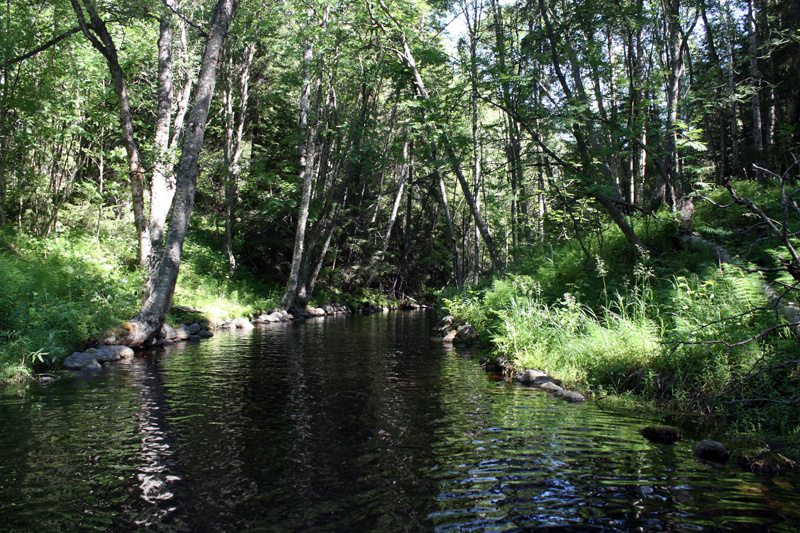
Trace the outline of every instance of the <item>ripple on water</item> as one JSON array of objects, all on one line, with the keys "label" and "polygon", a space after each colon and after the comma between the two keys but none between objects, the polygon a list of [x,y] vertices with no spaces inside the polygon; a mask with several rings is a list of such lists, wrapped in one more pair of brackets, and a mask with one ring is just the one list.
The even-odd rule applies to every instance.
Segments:
[{"label": "ripple on water", "polygon": [[0,531],[94,530],[227,531],[515,531],[533,529],[548,531],[792,531],[800,518],[797,476],[770,479],[739,472],[733,466],[717,471],[694,461],[691,437],[672,446],[647,443],[636,430],[655,421],[633,414],[625,418],[600,410],[595,403],[568,404],[541,392],[491,380],[480,372],[475,359],[429,340],[430,321],[423,313],[396,313],[263,327],[248,333],[223,333],[203,343],[94,374],[59,380],[50,387],[0,394]]}]

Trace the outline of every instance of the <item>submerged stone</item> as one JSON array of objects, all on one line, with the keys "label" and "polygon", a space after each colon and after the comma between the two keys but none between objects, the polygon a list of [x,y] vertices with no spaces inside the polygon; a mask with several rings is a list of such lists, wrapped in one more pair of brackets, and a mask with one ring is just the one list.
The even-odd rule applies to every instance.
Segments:
[{"label": "submerged stone", "polygon": [[580,403],[585,401],[586,399],[584,395],[578,392],[565,390],[563,389],[553,394],[571,403]]},{"label": "submerged stone", "polygon": [[537,379],[543,378],[547,378],[551,381],[554,381],[550,378],[549,378],[545,372],[538,370],[531,369],[527,369],[519,375],[519,381],[524,385],[534,385]]},{"label": "submerged stone", "polygon": [[563,392],[563,388],[558,385],[553,381],[546,381],[537,386],[542,390],[553,393]]},{"label": "submerged stone", "polygon": [[740,450],[735,453],[737,464],[745,470],[758,474],[778,475],[796,469],[796,463],[777,452],[766,448],[756,448],[754,449]]},{"label": "submerged stone", "polygon": [[706,439],[697,443],[694,448],[695,455],[702,460],[720,464],[724,464],[728,462],[731,456],[730,451],[721,443],[710,439]]},{"label": "submerged stone", "polygon": [[640,434],[647,439],[652,442],[667,444],[672,444],[682,439],[682,434],[679,428],[669,426],[648,426],[639,430]]},{"label": "submerged stone", "polygon": [[94,353],[82,352],[75,352],[66,358],[66,359],[62,365],[64,369],[73,370],[98,369],[101,367],[96,358]]}]

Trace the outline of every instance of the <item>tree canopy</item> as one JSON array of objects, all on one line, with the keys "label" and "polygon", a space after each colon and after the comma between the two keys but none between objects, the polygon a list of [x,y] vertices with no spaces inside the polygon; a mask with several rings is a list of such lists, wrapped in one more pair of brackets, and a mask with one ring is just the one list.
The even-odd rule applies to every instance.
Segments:
[{"label": "tree canopy", "polygon": [[[56,237],[71,232],[128,231],[143,278],[142,300],[148,324],[135,342],[151,337],[166,315],[180,263],[181,243],[193,215],[222,230],[230,277],[247,272],[284,286],[281,306],[305,306],[319,281],[346,291],[367,287],[400,298],[481,280],[524,261],[530,250],[577,238],[589,260],[603,249],[590,243],[609,226],[622,233],[632,250],[649,248],[640,225],[661,212],[683,212],[691,198],[713,186],[794,173],[800,121],[798,13],[794,2],[685,0],[650,1],[462,0],[445,2],[385,0],[327,2],[286,0],[237,2],[196,0],[139,0],[122,4],[84,0],[32,0],[4,4],[0,37],[0,224],[36,235]],[[154,294],[162,296],[155,311],[148,304]]]}]

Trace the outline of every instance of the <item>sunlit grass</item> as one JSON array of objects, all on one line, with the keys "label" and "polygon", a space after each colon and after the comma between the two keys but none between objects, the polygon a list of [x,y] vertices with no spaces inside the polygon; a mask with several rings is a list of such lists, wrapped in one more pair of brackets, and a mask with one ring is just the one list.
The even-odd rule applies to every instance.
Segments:
[{"label": "sunlit grass", "polygon": [[[602,242],[585,237],[581,247],[569,241],[556,246],[535,247],[516,261],[517,271],[489,287],[448,293],[442,301],[458,322],[471,322],[518,370],[534,368],[548,372],[551,376],[602,397],[608,394],[734,418],[736,427],[762,432],[779,430],[784,434],[800,433],[791,398],[796,397],[800,374],[796,363],[797,341],[781,328],[768,335],[761,334],[777,324],[777,314],[764,294],[765,277],[736,265],[720,264],[713,250],[682,248],[671,213],[663,213],[659,220],[637,223],[637,232],[646,239],[650,252],[635,251],[611,225],[604,229]],[[725,211],[696,199],[695,231],[719,243],[754,223],[741,208]],[[786,254],[776,239],[766,241],[753,232],[736,234],[735,242],[726,244],[733,255],[751,252],[768,266],[778,266],[777,255]],[[742,192],[774,212],[775,192],[751,184],[742,184]],[[726,203],[726,190],[709,193],[719,203]],[[726,232],[717,231],[716,223],[723,217]]]}]

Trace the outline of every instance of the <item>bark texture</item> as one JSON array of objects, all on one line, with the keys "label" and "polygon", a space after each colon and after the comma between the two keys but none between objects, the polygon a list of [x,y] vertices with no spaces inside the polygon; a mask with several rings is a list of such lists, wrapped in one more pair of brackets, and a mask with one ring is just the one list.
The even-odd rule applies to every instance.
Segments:
[{"label": "bark texture", "polygon": [[111,342],[131,346],[139,346],[155,336],[163,325],[170,307],[180,266],[182,249],[188,228],[195,196],[199,156],[202,145],[226,36],[239,0],[219,0],[214,11],[197,81],[197,88],[189,121],[186,128],[183,146],[177,172],[176,194],[173,201],[172,216],[165,244],[165,249],[152,286],[152,290],[139,312],[128,322],[118,329]]}]

